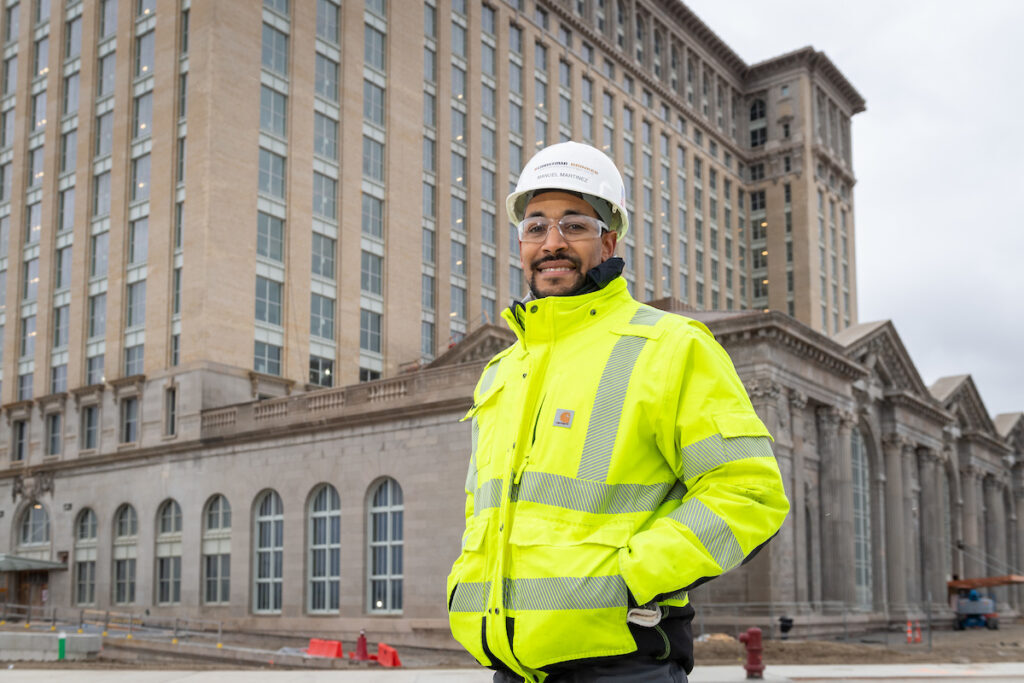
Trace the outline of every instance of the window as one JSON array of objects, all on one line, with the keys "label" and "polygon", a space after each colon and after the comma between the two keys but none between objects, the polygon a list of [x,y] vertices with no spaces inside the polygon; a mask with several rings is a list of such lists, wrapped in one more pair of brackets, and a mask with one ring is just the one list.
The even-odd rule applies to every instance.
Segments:
[{"label": "window", "polygon": [[36,545],[44,545],[50,543],[50,531],[49,516],[44,505],[36,503],[26,509],[23,514],[20,527],[19,545],[25,546]]},{"label": "window", "polygon": [[368,574],[368,612],[401,612],[403,605],[403,518],[404,510],[402,489],[394,479],[385,479],[374,490],[368,502],[369,569]]},{"label": "window", "polygon": [[316,36],[320,38],[333,43],[338,43],[339,27],[339,7],[330,0],[317,0]]},{"label": "window", "polygon": [[366,65],[379,71],[385,71],[385,37],[383,33],[366,24],[364,35],[364,60]]},{"label": "window", "polygon": [[361,291],[376,295],[382,295],[383,267],[383,257],[365,251],[361,251]]},{"label": "window", "polygon": [[98,62],[98,72],[96,77],[97,87],[97,98],[103,98],[112,95],[114,91],[116,72],[116,52],[111,52],[100,58]]},{"label": "window", "polygon": [[109,171],[96,175],[94,181],[94,190],[93,215],[97,217],[109,215],[110,211],[111,193],[111,176]]},{"label": "window", "polygon": [[110,154],[112,150],[113,117],[113,112],[108,112],[96,118],[96,140],[95,155],[98,157],[106,156]]},{"label": "window", "polygon": [[155,12],[156,6],[156,0],[137,0],[136,15],[137,19],[145,18]]},{"label": "window", "polygon": [[33,300],[37,299],[39,279],[39,258],[33,258],[24,262],[22,297],[25,300]]},{"label": "window", "polygon": [[164,395],[164,434],[167,436],[174,436],[176,432],[177,404],[177,391],[176,387],[172,387],[165,390]]},{"label": "window", "polygon": [[279,262],[283,262],[283,239],[284,221],[278,218],[262,212],[258,212],[257,227],[257,255]]},{"label": "window", "polygon": [[[50,393],[53,394],[63,393],[67,391],[67,364],[62,364],[51,367],[51,376]],[[55,433],[59,434],[59,425]],[[59,450],[53,452],[59,454]]]},{"label": "window", "polygon": [[31,122],[32,126],[31,130],[34,132],[40,130],[46,126],[46,113],[47,95],[45,90],[32,96],[31,100],[32,114]]},{"label": "window", "polygon": [[278,282],[257,276],[255,288],[255,320],[274,325],[281,325],[281,314],[283,285]]},{"label": "window", "polygon": [[111,36],[115,33],[117,25],[117,0],[100,0],[100,38],[102,39]]},{"label": "window", "polygon": [[337,191],[336,182],[333,178],[314,172],[313,175],[313,214],[321,217],[333,220],[337,218]]},{"label": "window", "polygon": [[145,324],[145,307],[146,285],[145,279],[141,281],[129,284],[127,287],[126,298],[127,302],[125,323],[128,328]]},{"label": "window", "polygon": [[280,613],[282,606],[283,580],[283,507],[280,496],[272,490],[264,493],[258,501],[254,523],[254,563],[253,608],[256,613]]},{"label": "window", "polygon": [[44,37],[35,41],[33,48],[33,77],[45,76],[48,72],[49,37]]},{"label": "window", "polygon": [[211,499],[205,509],[202,541],[203,567],[203,603],[208,604],[227,604],[230,600],[230,557],[231,507],[225,496],[217,494]]},{"label": "window", "polygon": [[362,230],[363,234],[379,238],[383,238],[383,201],[371,195],[363,193],[362,198]]},{"label": "window", "polygon": [[53,323],[53,346],[56,348],[62,348],[67,346],[69,339],[69,305],[65,304],[54,308]]},{"label": "window", "polygon": [[335,303],[334,299],[322,296],[315,293],[311,295],[311,307],[310,330],[311,335],[325,339],[334,340],[334,307]]},{"label": "window", "polygon": [[330,101],[335,102],[338,100],[338,72],[339,68],[337,63],[318,53],[316,53],[315,60],[314,89],[316,94]]},{"label": "window", "polygon": [[317,491],[311,501],[309,511],[308,540],[310,556],[309,561],[309,611],[314,613],[321,612],[337,612],[339,608],[340,586],[340,529],[341,517],[340,498],[336,489],[328,484],[324,484]]},{"label": "window", "polygon": [[144,348],[144,344],[139,344],[125,348],[125,375],[128,376],[143,374]]},{"label": "window", "polygon": [[260,129],[273,135],[284,138],[286,134],[286,118],[287,100],[286,96],[264,85],[261,88],[260,111]]},{"label": "window", "polygon": [[[75,200],[75,187],[70,187],[60,192],[59,197],[58,232],[64,232],[72,229],[74,222]],[[69,280],[64,280],[65,283]]]},{"label": "window", "polygon": [[856,598],[859,606],[869,609],[873,606],[871,526],[871,488],[870,468],[863,437],[859,429],[855,427],[850,433],[853,477],[853,509],[855,557],[854,562]]},{"label": "window", "polygon": [[22,401],[26,401],[32,399],[33,395],[33,391],[34,373],[29,372],[18,375],[17,396],[17,400]]},{"label": "window", "polygon": [[15,92],[17,84],[18,59],[16,54],[3,61],[2,88],[3,95],[9,95]]},{"label": "window", "polygon": [[[179,49],[181,56],[186,56],[189,51],[189,28],[190,10],[186,8],[181,12]],[[184,116],[184,110],[182,110],[182,116]]]},{"label": "window", "polygon": [[264,6],[286,17],[289,15],[289,0],[264,0],[263,2]]},{"label": "window", "polygon": [[34,356],[35,352],[36,322],[36,315],[28,315],[22,318],[21,325],[20,358],[30,358]]},{"label": "window", "polygon": [[384,148],[383,144],[373,139],[363,136],[363,152],[362,171],[364,176],[370,179],[382,182],[384,181],[384,163],[383,158]]},{"label": "window", "polygon": [[81,419],[80,445],[83,450],[89,450],[96,449],[98,444],[99,414],[99,407],[96,405],[88,405],[81,408]]},{"label": "window", "polygon": [[280,375],[281,371],[281,347],[267,343],[256,341],[254,344],[254,371],[272,375]]},{"label": "window", "polygon": [[138,413],[139,409],[139,402],[138,397],[132,397],[121,398],[120,413],[120,443],[137,443],[139,436],[139,417]]},{"label": "window", "polygon": [[281,199],[285,198],[285,158],[261,147],[259,154],[258,188],[260,192]]},{"label": "window", "polygon": [[381,339],[381,328],[382,318],[381,314],[364,309],[360,309],[360,349],[373,352],[380,353],[382,348]]},{"label": "window", "polygon": [[62,90],[61,115],[66,116],[77,112],[79,103],[79,91],[80,75],[76,73],[64,78],[64,86]]},{"label": "window", "polygon": [[333,360],[313,355],[310,355],[310,374],[309,383],[315,385],[326,387],[333,387]]},{"label": "window", "polygon": [[103,337],[105,332],[106,294],[101,293],[89,297],[88,324],[88,337],[91,339]]},{"label": "window", "polygon": [[144,263],[146,261],[148,253],[148,217],[144,217],[130,223],[129,228],[128,263],[132,265]]},{"label": "window", "polygon": [[451,245],[451,273],[454,275],[464,277],[466,276],[466,245],[460,242],[452,240]]},{"label": "window", "polygon": [[136,563],[138,524],[136,512],[131,505],[123,504],[115,514],[115,532],[113,553],[114,559],[114,587],[113,603],[118,604],[129,604],[135,602],[136,572]]},{"label": "window", "polygon": [[335,259],[334,255],[335,245],[335,240],[315,232],[312,241],[312,273],[328,279],[334,279],[335,267]]},{"label": "window", "polygon": [[159,509],[158,516],[156,544],[157,604],[176,604],[181,602],[181,558],[182,518],[180,505],[175,500],[168,500]]},{"label": "window", "polygon": [[155,38],[155,31],[152,30],[136,38],[136,45],[134,71],[134,77],[139,78],[151,75],[154,64]]},{"label": "window", "polygon": [[95,604],[95,574],[97,554],[97,520],[95,512],[89,508],[85,508],[79,515],[75,525],[74,554],[75,604],[82,606]]},{"label": "window", "polygon": [[336,121],[323,115],[318,112],[314,112],[314,153],[322,157],[332,160],[337,160],[337,134],[338,125]]},{"label": "window", "polygon": [[27,420],[15,420],[12,424],[11,448],[10,452],[12,461],[20,462],[25,460],[28,454],[29,432],[29,428]]},{"label": "window", "polygon": [[263,68],[287,77],[287,66],[288,36],[266,24],[262,25],[262,42],[261,61]]},{"label": "window", "polygon": [[104,354],[95,356],[87,357],[86,383],[90,385],[102,384],[105,380],[104,372],[105,358]]}]

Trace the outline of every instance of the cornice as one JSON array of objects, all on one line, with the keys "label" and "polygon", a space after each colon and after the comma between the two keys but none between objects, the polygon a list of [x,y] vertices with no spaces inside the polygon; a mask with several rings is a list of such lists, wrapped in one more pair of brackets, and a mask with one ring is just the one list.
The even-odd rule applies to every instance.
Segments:
[{"label": "cornice", "polygon": [[944,426],[953,420],[954,416],[942,408],[937,401],[932,401],[918,396],[906,390],[894,390],[885,392],[884,397],[891,403],[908,409],[940,425]]},{"label": "cornice", "polygon": [[804,67],[813,73],[818,72],[844,97],[852,115],[866,111],[866,101],[823,51],[818,51],[808,46],[755,64],[747,68],[743,75],[745,81],[764,78],[779,72]]}]

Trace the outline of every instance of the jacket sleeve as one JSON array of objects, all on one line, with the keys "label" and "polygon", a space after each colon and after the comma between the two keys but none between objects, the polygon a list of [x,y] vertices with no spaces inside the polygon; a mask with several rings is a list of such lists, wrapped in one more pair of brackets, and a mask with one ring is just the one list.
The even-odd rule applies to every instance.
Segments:
[{"label": "jacket sleeve", "polygon": [[645,604],[663,595],[696,586],[737,566],[773,537],[781,526],[789,510],[782,479],[770,445],[770,434],[757,416],[728,355],[703,326],[694,322],[683,340],[676,358],[678,371],[669,373],[670,381],[677,385],[667,387],[662,418],[665,456],[686,489],[680,505],[673,508],[666,505],[654,522],[631,538],[627,547],[619,551],[620,570],[637,604]]}]

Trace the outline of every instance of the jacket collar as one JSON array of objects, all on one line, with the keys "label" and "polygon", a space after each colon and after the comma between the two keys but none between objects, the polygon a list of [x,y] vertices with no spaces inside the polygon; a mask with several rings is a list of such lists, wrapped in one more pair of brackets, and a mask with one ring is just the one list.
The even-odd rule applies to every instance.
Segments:
[{"label": "jacket collar", "polygon": [[627,290],[625,279],[619,275],[598,291],[572,296],[553,296],[519,302],[502,312],[502,316],[523,345],[551,343],[557,336],[569,334],[601,320],[624,304],[634,301]]}]

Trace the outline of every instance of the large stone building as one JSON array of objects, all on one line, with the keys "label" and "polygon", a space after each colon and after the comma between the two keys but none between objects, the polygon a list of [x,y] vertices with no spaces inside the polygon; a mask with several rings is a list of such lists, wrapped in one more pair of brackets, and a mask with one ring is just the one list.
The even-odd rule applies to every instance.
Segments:
[{"label": "large stone building", "polygon": [[[523,288],[514,233],[505,223],[501,200],[531,152],[558,139],[579,139],[603,148],[625,171],[634,228],[620,249],[637,298],[674,300],[715,319],[777,440],[795,507],[784,533],[756,565],[772,579],[745,571],[708,586],[705,600],[790,602],[841,601],[885,618],[898,605],[919,603],[948,573],[988,571],[1016,557],[1013,489],[1002,456],[1019,447],[1020,419],[990,422],[969,379],[925,389],[889,325],[867,330],[857,322],[850,119],[865,102],[825,55],[808,48],[748,66],[683,4],[671,0],[349,1],[5,0],[0,15],[0,334],[0,547],[27,559],[62,562],[68,571],[8,576],[6,600],[223,618],[240,628],[312,630],[366,625],[425,642],[446,642],[439,584],[457,545],[467,433],[457,422],[469,399],[476,361],[503,339],[487,322]],[[913,533],[933,556],[879,545],[879,539]],[[940,519],[947,545],[931,546]]]}]

